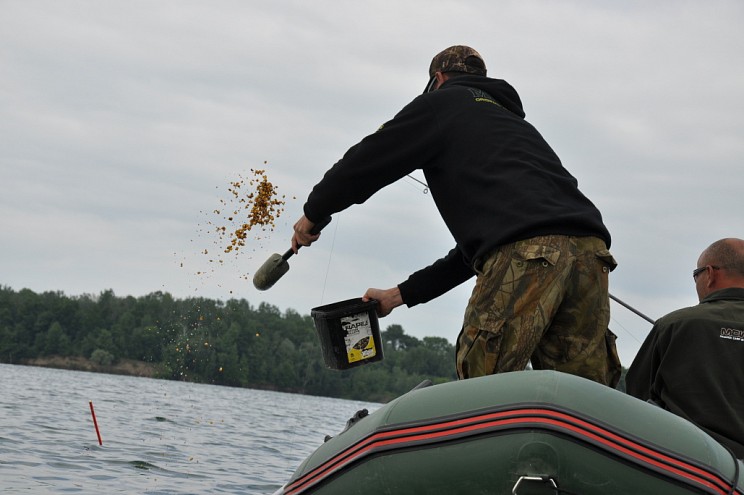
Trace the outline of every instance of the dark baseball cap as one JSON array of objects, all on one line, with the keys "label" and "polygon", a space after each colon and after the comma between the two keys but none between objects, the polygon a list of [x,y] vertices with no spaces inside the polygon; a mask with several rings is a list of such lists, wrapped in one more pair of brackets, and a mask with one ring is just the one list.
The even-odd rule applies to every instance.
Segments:
[{"label": "dark baseball cap", "polygon": [[435,79],[435,73],[458,72],[485,76],[487,72],[484,60],[476,50],[470,47],[462,45],[454,45],[440,52],[433,58],[429,68],[429,73],[430,79],[424,92],[429,92],[433,86]]}]

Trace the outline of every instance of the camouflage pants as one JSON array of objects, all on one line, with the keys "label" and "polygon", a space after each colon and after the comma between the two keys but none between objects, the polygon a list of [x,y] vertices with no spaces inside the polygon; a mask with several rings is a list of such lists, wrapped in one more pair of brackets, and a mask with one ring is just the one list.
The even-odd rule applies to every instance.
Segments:
[{"label": "camouflage pants", "polygon": [[486,258],[477,270],[478,277],[466,310],[463,327],[457,340],[456,360],[458,377],[462,379],[504,372],[524,370],[530,360],[534,369],[552,369],[577,375],[614,387],[619,379],[621,368],[615,345],[615,336],[608,329],[610,314],[608,287],[608,274],[617,264],[601,239],[590,237],[575,237],[551,235],[536,237],[503,246]]}]

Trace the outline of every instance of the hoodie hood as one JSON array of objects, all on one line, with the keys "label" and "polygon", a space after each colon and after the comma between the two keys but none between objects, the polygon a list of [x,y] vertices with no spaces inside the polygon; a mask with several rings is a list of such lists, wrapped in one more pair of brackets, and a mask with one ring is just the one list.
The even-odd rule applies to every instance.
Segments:
[{"label": "hoodie hood", "polygon": [[439,89],[445,89],[449,87],[460,86],[476,88],[487,93],[503,107],[521,118],[525,118],[525,113],[523,109],[521,100],[516,90],[506,80],[489,78],[485,76],[469,75],[465,75],[456,78],[448,79]]}]

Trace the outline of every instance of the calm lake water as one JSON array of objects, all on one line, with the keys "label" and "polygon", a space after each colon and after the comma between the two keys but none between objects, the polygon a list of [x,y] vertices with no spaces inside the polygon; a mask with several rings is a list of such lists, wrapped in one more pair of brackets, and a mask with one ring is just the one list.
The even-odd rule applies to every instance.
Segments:
[{"label": "calm lake water", "polygon": [[[288,479],[303,459],[322,443],[326,434],[336,435],[356,411],[366,407],[371,413],[379,404],[309,396],[121,376],[0,364],[0,493],[141,494],[193,494],[216,493],[271,494]],[[92,400],[102,440],[99,446],[89,406]]]}]

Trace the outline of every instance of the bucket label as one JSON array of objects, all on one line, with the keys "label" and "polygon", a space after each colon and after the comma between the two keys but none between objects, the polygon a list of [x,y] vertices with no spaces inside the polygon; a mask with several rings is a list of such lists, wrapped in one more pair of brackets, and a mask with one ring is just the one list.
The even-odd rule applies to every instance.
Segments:
[{"label": "bucket label", "polygon": [[368,313],[364,312],[341,318],[341,324],[345,337],[344,337],[347,353],[347,358],[349,363],[356,362],[374,357],[376,354],[375,342],[373,336],[372,327]]}]

